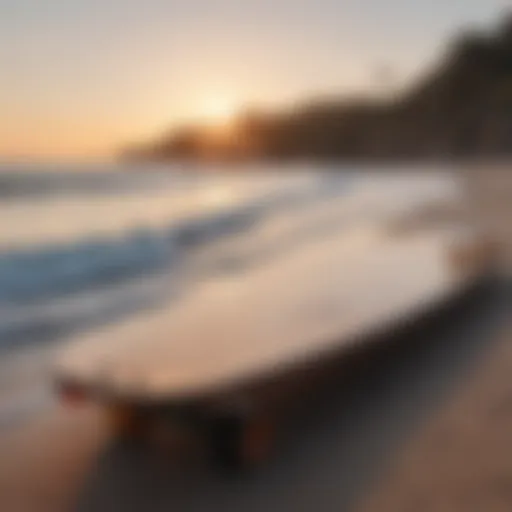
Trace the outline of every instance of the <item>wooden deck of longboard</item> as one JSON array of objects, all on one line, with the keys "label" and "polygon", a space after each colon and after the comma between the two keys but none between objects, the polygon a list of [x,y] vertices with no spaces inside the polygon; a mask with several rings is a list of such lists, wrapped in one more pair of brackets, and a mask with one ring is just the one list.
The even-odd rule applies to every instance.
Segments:
[{"label": "wooden deck of longboard", "polygon": [[89,334],[76,341],[59,361],[58,372],[62,375],[69,375],[87,385],[117,396],[133,396],[142,400],[187,398],[201,396],[248,379],[283,370],[305,360],[333,351],[338,351],[352,343],[356,336],[395,322],[401,317],[413,314],[444,298],[464,285],[464,280],[449,263],[448,251],[458,235],[456,231],[437,229],[395,236],[371,222],[332,236],[320,237],[242,272],[235,272],[209,279],[189,291],[177,303],[102,331]]}]

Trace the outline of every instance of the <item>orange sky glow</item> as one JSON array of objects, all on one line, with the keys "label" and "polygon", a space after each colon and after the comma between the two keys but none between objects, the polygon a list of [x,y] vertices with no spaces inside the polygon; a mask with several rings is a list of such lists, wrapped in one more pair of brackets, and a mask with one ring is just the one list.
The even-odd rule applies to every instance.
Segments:
[{"label": "orange sky glow", "polygon": [[326,95],[349,95],[356,91],[375,93],[378,86],[374,71],[384,63],[392,66],[396,87],[406,85],[439,56],[456,29],[469,23],[481,25],[495,22],[507,0],[435,0],[423,3],[398,0],[347,0],[341,3],[330,0],[261,0],[257,2],[195,0],[171,2],[155,0],[106,0],[95,2],[80,0],[0,0],[0,160],[104,159],[113,156],[124,145],[146,141],[184,123],[224,124],[245,108],[267,108],[285,107],[303,99]]}]

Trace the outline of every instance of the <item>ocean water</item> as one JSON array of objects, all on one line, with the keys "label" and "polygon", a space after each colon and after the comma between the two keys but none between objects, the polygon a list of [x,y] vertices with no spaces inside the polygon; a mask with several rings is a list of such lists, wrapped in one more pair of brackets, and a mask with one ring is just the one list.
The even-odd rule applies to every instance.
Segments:
[{"label": "ocean water", "polygon": [[192,280],[205,269],[190,270],[192,257],[220,240],[245,234],[256,228],[268,218],[344,191],[350,179],[340,174],[313,175],[304,171],[285,176],[265,169],[242,175],[174,169],[145,169],[121,168],[53,170],[49,169],[14,169],[6,167],[0,170],[0,349],[18,347],[27,343],[40,343],[68,335],[74,330],[92,327],[144,307],[151,307],[174,291],[177,281]]}]

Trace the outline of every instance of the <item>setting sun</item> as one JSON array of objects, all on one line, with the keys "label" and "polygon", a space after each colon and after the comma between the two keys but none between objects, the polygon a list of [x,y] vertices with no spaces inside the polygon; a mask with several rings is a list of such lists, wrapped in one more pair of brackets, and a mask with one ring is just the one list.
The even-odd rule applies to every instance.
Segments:
[{"label": "setting sun", "polygon": [[207,122],[216,124],[229,122],[235,117],[239,110],[239,104],[231,98],[218,96],[220,97],[213,97],[204,102],[202,106],[199,110],[199,114],[202,119]]}]

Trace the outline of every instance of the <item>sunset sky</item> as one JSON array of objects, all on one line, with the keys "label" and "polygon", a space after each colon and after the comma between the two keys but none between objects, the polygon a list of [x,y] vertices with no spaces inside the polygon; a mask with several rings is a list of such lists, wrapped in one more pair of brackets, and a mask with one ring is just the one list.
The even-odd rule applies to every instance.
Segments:
[{"label": "sunset sky", "polygon": [[269,106],[287,105],[301,98],[324,94],[342,94],[357,90],[377,90],[376,69],[387,64],[394,70],[397,86],[410,80],[440,53],[456,30],[474,24],[484,27],[497,22],[510,1],[502,0],[256,0],[252,1],[170,0],[0,0],[0,159],[75,159],[103,157],[124,143],[145,139],[184,120],[224,118],[244,105]]}]

